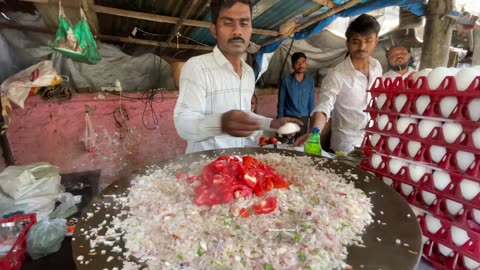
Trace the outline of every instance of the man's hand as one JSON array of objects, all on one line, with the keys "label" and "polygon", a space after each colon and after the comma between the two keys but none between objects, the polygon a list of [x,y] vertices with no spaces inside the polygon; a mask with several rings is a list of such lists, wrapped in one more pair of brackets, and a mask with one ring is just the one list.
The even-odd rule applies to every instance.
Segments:
[{"label": "man's hand", "polygon": [[255,131],[261,129],[260,123],[259,123],[248,114],[240,110],[230,110],[222,115],[221,120],[221,124],[222,132],[235,137],[247,137],[251,135]]},{"label": "man's hand", "polygon": [[296,118],[286,117],[281,117],[283,118],[278,118],[271,121],[270,126],[270,128],[275,129],[275,130],[279,128],[285,124],[289,122],[295,123],[302,127],[303,123],[301,120],[300,120]]},{"label": "man's hand", "polygon": [[302,146],[305,144],[309,137],[310,133],[305,133],[307,134],[302,135],[297,138],[296,139],[293,144],[293,146],[297,147]]}]

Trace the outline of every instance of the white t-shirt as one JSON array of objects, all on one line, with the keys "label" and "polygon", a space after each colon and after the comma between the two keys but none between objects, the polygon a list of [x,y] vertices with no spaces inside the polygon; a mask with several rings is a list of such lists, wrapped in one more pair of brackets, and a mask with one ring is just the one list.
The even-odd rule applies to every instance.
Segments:
[{"label": "white t-shirt", "polygon": [[383,74],[383,78],[391,78],[393,79],[400,76],[405,79],[409,74],[415,71],[416,70],[411,67],[409,67],[408,66],[407,71],[404,75],[402,75],[392,70],[388,70],[387,72]]},{"label": "white t-shirt", "polygon": [[331,146],[332,150],[347,153],[351,152],[356,145],[360,145],[363,139],[364,131],[368,121],[368,114],[364,112],[369,101],[369,93],[366,92],[372,85],[377,78],[382,76],[382,67],[378,61],[370,56],[369,65],[369,74],[368,78],[362,73],[354,68],[350,57],[348,57],[329,72],[323,81],[321,86],[319,104],[315,107],[314,112],[323,112],[332,122],[331,127],[332,131],[331,138]]},{"label": "white t-shirt", "polygon": [[233,137],[221,132],[221,118],[222,114],[233,109],[242,110],[249,113],[261,123],[262,129],[268,130],[272,119],[251,113],[251,100],[255,87],[254,71],[242,60],[242,74],[241,79],[235,72],[231,64],[216,46],[212,53],[190,58],[184,65],[180,76],[179,95],[174,111],[174,121],[175,127],[180,137],[188,141],[186,153],[215,149],[240,147],[244,147],[246,138]]}]

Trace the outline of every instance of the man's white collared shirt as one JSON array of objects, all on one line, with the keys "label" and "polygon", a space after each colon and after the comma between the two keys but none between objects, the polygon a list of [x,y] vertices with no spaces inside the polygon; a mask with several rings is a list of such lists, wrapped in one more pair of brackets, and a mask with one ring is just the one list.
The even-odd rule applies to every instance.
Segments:
[{"label": "man's white collared shirt", "polygon": [[335,151],[341,151],[345,153],[351,152],[356,145],[360,145],[362,142],[365,128],[368,121],[368,116],[365,110],[369,101],[369,96],[367,92],[378,77],[382,77],[382,67],[378,61],[370,56],[369,65],[369,74],[368,78],[362,73],[354,68],[350,57],[348,57],[329,72],[323,81],[321,86],[319,104],[315,107],[314,112],[323,112],[331,121],[331,127],[332,131],[331,138],[331,149]]},{"label": "man's white collared shirt", "polygon": [[[246,138],[233,137],[223,133],[221,129],[221,117],[223,113],[235,109],[250,112],[251,108],[251,100],[255,87],[255,79],[253,69],[242,60],[242,75],[240,79],[231,64],[216,46],[212,53],[190,58],[184,65],[180,76],[179,95],[174,112],[174,123],[179,136],[188,141],[186,153],[215,149],[240,147],[244,147]],[[272,119],[251,113],[253,117],[260,121],[263,130],[268,130]]]},{"label": "man's white collared shirt", "polygon": [[407,72],[403,75],[400,74],[392,70],[389,70],[383,74],[383,78],[391,78],[393,79],[400,76],[404,79],[411,73],[415,71],[416,70],[411,67],[408,67]]}]

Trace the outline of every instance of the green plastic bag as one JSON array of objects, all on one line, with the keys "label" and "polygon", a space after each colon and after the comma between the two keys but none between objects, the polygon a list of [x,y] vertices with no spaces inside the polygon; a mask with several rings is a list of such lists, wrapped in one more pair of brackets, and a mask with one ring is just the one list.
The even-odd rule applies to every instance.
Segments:
[{"label": "green plastic bag", "polygon": [[57,30],[55,40],[50,43],[50,47],[54,50],[59,52],[72,58],[73,60],[90,64],[95,64],[99,62],[101,58],[97,48],[96,42],[91,32],[83,10],[82,8],[80,9],[81,17],[80,21],[76,25],[72,26],[65,16],[61,3],[59,1],[59,26]]}]

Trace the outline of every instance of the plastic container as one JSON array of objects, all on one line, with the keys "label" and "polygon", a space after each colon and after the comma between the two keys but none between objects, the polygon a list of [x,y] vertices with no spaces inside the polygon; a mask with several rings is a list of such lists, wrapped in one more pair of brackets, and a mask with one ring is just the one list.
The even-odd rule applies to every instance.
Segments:
[{"label": "plastic container", "polygon": [[322,153],[322,149],[320,141],[320,132],[319,128],[315,127],[314,127],[305,145],[304,150],[305,152],[310,154],[319,155],[319,157]]},{"label": "plastic container", "polygon": [[5,219],[0,220],[0,224],[11,222],[25,221],[28,222],[24,227],[23,231],[19,235],[12,248],[6,256],[0,259],[0,269],[5,270],[19,270],[21,267],[25,258],[26,244],[26,236],[31,226],[36,223],[36,214],[26,214],[24,215],[16,215],[12,217]]}]

